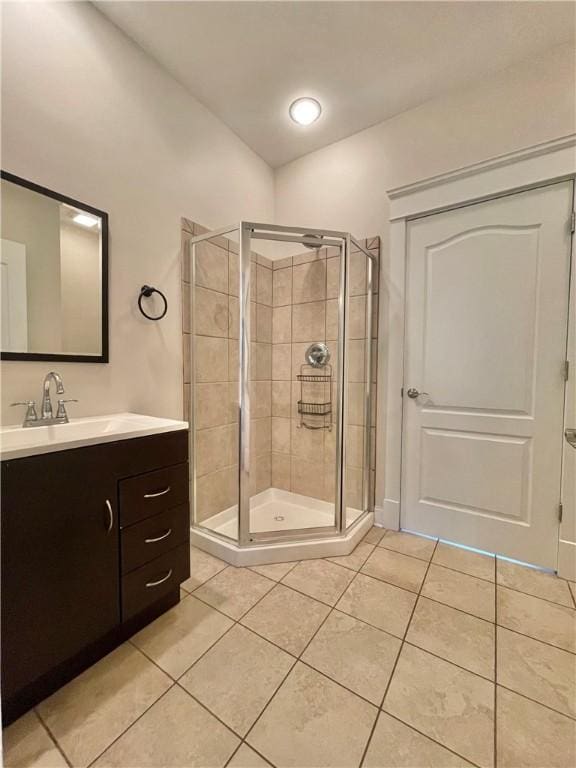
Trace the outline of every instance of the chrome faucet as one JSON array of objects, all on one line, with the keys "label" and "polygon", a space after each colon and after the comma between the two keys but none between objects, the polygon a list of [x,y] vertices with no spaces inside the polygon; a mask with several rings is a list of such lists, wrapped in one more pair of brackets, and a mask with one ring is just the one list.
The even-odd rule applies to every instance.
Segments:
[{"label": "chrome faucet", "polygon": [[35,402],[31,400],[20,402],[12,403],[11,406],[21,405],[25,405],[27,408],[23,424],[23,427],[45,426],[57,424],[64,424],[70,422],[64,405],[68,402],[77,402],[76,398],[67,400],[59,399],[56,416],[54,418],[52,402],[50,396],[50,387],[51,381],[54,381],[56,388],[56,393],[60,395],[65,393],[62,378],[57,372],[51,371],[45,377],[43,384],[43,392],[41,414],[39,419],[36,412]]},{"label": "chrome faucet", "polygon": [[55,382],[56,386],[56,393],[60,395],[64,394],[64,388],[62,378],[58,373],[51,371],[45,377],[43,384],[43,394],[41,418],[44,420],[53,419],[53,414],[52,403],[50,397],[50,385],[52,379]]}]

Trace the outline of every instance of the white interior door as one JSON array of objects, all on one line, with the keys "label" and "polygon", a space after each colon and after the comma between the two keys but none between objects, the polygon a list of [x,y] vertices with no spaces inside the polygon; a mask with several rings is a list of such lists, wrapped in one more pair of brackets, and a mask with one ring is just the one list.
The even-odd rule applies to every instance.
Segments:
[{"label": "white interior door", "polygon": [[25,352],[28,348],[27,291],[26,274],[26,248],[24,244],[6,239],[0,239],[0,319],[1,347],[2,351]]},{"label": "white interior door", "polygon": [[[571,224],[573,182],[563,182],[414,220],[407,227],[407,284],[405,373],[404,384],[402,527],[553,569],[557,564],[563,425]],[[407,393],[410,388],[426,393],[412,399]]]}]

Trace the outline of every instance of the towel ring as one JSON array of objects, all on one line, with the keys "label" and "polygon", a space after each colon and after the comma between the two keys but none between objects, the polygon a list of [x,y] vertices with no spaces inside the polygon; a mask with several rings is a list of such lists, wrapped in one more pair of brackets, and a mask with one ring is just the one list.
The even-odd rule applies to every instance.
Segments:
[{"label": "towel ring", "polygon": [[[141,288],[138,300],[138,306],[142,314],[148,319],[155,321],[162,319],[166,315],[168,307],[168,303],[164,294],[159,290],[153,287],[144,284]],[[152,316],[146,313],[142,306],[142,301],[143,297],[149,298],[154,293],[158,293],[161,297],[164,303],[164,308],[161,314],[157,316]]]}]

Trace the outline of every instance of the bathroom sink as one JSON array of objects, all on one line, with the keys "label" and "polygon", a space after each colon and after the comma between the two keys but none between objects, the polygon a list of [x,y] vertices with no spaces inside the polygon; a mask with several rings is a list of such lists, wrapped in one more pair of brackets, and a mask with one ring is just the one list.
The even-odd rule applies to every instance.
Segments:
[{"label": "bathroom sink", "polygon": [[0,459],[5,460],[64,450],[101,443],[127,439],[180,430],[188,428],[188,422],[160,418],[131,413],[119,413],[110,415],[73,419],[66,424],[25,428],[18,426],[0,427]]}]

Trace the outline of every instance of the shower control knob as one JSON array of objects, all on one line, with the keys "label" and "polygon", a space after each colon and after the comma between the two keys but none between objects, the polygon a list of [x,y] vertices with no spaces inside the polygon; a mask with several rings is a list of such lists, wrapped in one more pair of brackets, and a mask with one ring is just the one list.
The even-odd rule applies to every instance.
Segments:
[{"label": "shower control knob", "polygon": [[409,398],[414,399],[418,398],[419,396],[424,395],[428,396],[430,395],[426,392],[421,392],[414,388],[409,388],[406,393]]}]

